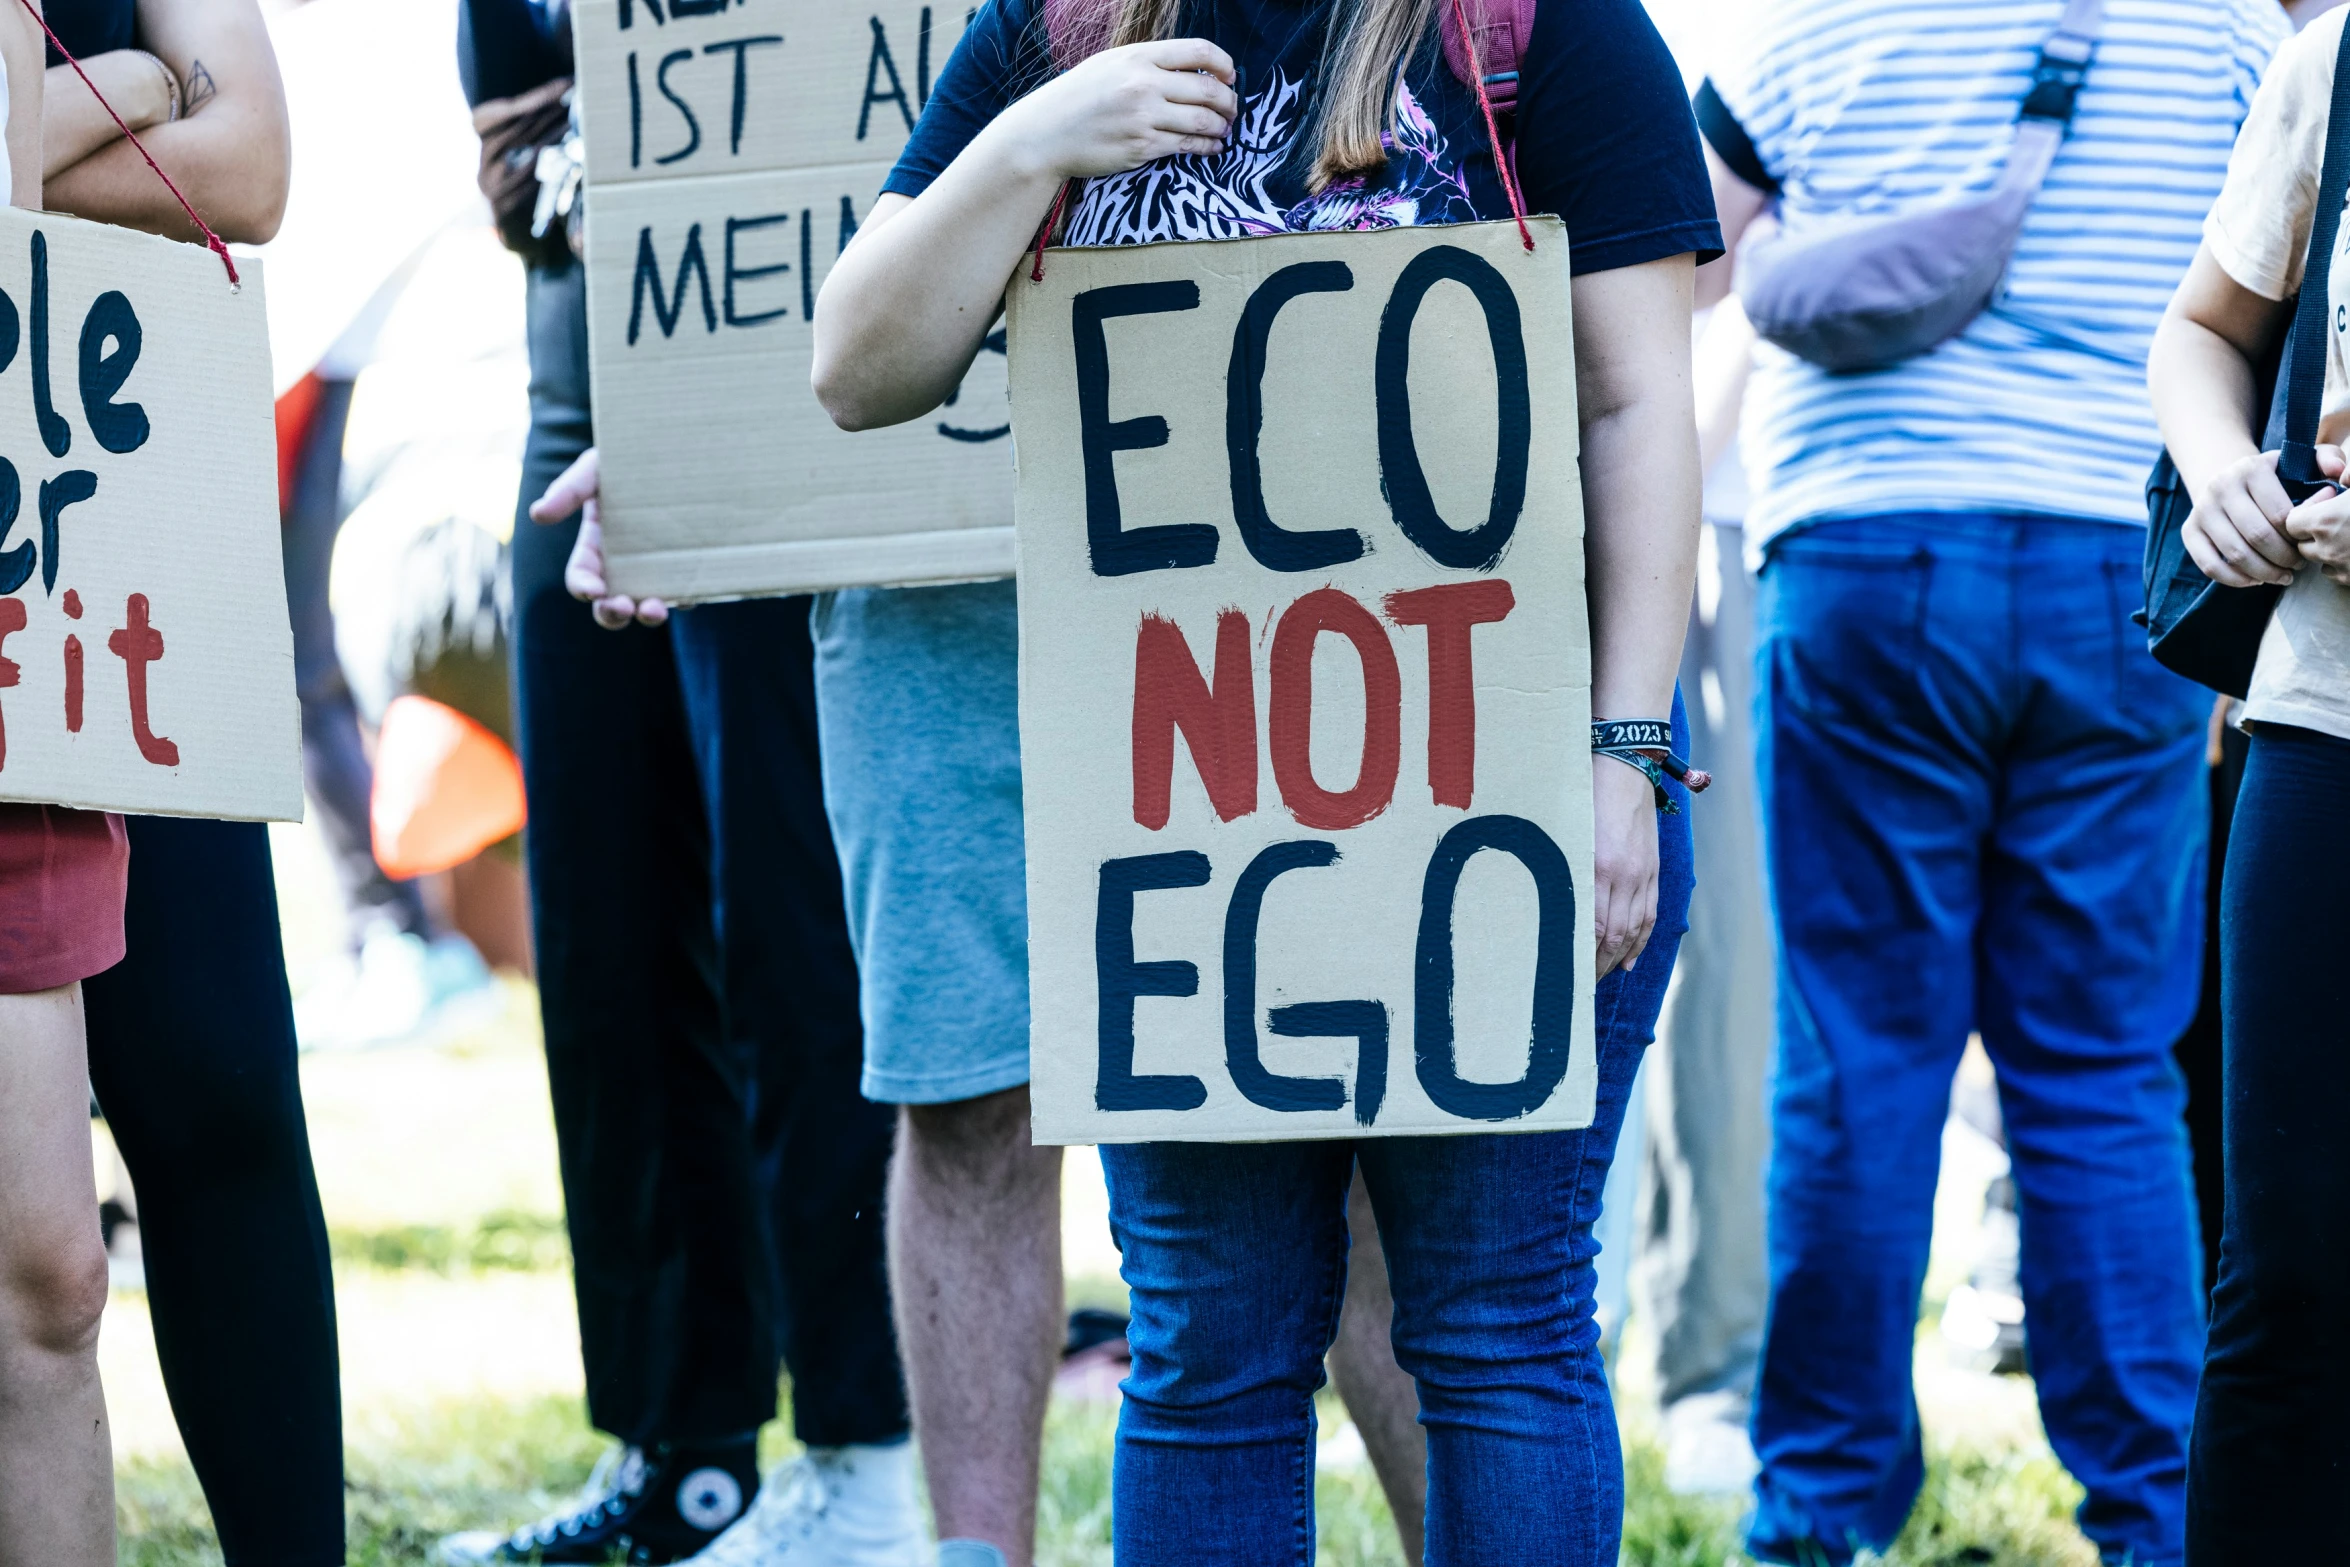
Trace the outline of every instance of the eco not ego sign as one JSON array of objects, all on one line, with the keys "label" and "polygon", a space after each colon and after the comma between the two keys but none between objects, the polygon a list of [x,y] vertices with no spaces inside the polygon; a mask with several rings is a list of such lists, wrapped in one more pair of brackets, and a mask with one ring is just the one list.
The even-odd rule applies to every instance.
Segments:
[{"label": "eco not ego sign", "polygon": [[1018,275],[1008,295],[1021,617],[1021,732],[1027,839],[1035,1118],[1039,1141],[1238,1140],[1571,1127],[1589,1123],[1593,1098],[1590,934],[1577,906],[1591,862],[1588,666],[1566,236],[1543,220],[1531,255],[1508,224],[1047,253],[1043,283]]}]

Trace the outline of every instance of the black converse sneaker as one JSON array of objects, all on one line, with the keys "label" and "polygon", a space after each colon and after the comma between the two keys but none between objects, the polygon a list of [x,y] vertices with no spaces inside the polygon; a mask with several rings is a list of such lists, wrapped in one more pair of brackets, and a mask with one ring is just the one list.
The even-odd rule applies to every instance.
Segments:
[{"label": "black converse sneaker", "polygon": [[484,1530],[449,1536],[441,1541],[436,1556],[442,1567],[490,1567],[494,1564],[577,1564],[581,1567],[604,1567],[615,1560],[639,1567],[683,1561],[699,1552],[738,1519],[759,1485],[754,1438],[712,1445],[617,1448],[600,1463],[572,1507],[509,1535]]}]

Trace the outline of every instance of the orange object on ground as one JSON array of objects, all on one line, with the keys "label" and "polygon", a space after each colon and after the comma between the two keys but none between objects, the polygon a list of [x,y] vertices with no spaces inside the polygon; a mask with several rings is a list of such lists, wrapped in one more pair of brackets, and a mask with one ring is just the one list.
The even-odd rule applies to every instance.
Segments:
[{"label": "orange object on ground", "polygon": [[522,775],[517,757],[495,734],[449,706],[419,695],[402,695],[388,706],[378,733],[370,814],[373,855],[387,875],[404,880],[450,869],[521,829],[527,820]]}]

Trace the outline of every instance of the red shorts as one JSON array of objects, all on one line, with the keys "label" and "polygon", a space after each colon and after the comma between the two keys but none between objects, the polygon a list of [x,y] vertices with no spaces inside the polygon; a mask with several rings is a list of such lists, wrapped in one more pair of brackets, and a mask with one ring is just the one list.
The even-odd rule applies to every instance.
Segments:
[{"label": "red shorts", "polygon": [[0,803],[0,994],[22,994],[50,989],[88,978],[121,961],[125,951],[124,916],[129,848],[121,816],[46,805]]}]

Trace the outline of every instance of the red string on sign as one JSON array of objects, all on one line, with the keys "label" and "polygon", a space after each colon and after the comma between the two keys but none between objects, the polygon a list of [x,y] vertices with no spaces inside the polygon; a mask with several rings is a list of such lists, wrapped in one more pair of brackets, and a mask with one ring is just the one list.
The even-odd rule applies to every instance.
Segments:
[{"label": "red string on sign", "polygon": [[1052,207],[1037,237],[1031,274],[1031,282],[1041,283],[1044,275],[1044,256],[1047,245],[1059,223],[1070,189],[1070,182],[1064,181],[1057,193]]},{"label": "red string on sign", "polygon": [[1499,134],[1497,118],[1491,102],[1476,41],[1462,0],[1450,0],[1469,60],[1476,93],[1487,127],[1496,167],[1510,204],[1526,250],[1530,252],[1535,249],[1523,201]]},{"label": "red string on sign", "polygon": [[232,287],[240,286],[239,276],[225,241],[207,225],[169,176],[161,168],[87,75],[80,63],[66,47],[31,0],[19,0],[25,10],[35,18],[50,41],[93,94],[131,144],[171,192],[190,220],[204,236],[206,245],[221,259]]}]

